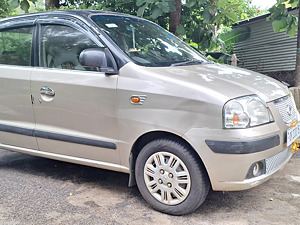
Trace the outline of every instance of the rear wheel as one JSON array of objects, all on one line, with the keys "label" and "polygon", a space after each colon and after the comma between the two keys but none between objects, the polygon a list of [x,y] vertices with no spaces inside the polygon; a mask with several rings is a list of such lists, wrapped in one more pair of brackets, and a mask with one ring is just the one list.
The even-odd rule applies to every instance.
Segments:
[{"label": "rear wheel", "polygon": [[159,139],[151,142],[144,146],[137,158],[135,172],[137,184],[140,191],[145,200],[154,208],[159,211],[174,215],[181,215],[190,213],[200,206],[206,198],[209,188],[209,182],[203,166],[197,160],[189,146],[179,142],[167,139]]}]

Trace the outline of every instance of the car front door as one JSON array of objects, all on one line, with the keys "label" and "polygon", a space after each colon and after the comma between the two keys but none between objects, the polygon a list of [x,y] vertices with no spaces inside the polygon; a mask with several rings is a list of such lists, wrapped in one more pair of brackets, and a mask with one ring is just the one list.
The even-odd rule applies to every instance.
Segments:
[{"label": "car front door", "polygon": [[[79,60],[79,54],[83,49],[104,47],[99,40],[85,29],[74,23],[65,21],[43,20],[38,22],[40,39],[39,50],[39,61],[40,67],[34,69],[31,78],[31,90],[35,100],[33,107],[36,121],[35,133],[40,150],[46,152],[57,154],[70,160],[90,160],[92,165],[94,160],[104,162],[101,167],[105,167],[108,163],[116,165],[120,163],[119,154],[117,147],[117,108],[116,93],[117,75],[113,75],[109,76],[102,72],[97,71],[95,68],[85,68],[80,65]],[[111,169],[112,165],[107,165]]]},{"label": "car front door", "polygon": [[23,149],[21,150],[31,149],[38,150],[36,139],[33,134],[35,124],[33,112],[30,85],[30,77],[32,72],[31,61],[31,50],[34,27],[31,25],[24,24],[24,26],[19,23],[19,26],[10,28],[0,29],[0,148],[4,148],[14,150]]}]

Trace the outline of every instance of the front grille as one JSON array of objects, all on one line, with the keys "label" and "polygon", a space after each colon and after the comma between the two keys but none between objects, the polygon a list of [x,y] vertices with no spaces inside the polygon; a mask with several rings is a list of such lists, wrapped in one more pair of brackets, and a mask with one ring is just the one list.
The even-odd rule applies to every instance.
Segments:
[{"label": "front grille", "polygon": [[270,157],[265,160],[266,162],[266,174],[268,174],[277,169],[289,158],[290,158],[292,154],[288,147],[286,149],[273,156]]},{"label": "front grille", "polygon": [[289,95],[282,98],[278,99],[274,101],[275,105],[281,116],[283,120],[286,124],[290,123],[296,120],[297,118],[297,116],[294,102],[293,98]]}]

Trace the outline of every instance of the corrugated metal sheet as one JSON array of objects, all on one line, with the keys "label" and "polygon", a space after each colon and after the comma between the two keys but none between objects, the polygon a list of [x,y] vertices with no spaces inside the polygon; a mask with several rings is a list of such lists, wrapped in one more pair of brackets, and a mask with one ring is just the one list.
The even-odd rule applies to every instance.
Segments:
[{"label": "corrugated metal sheet", "polygon": [[[260,18],[249,21],[249,23],[245,22],[240,25],[235,26],[235,28],[243,26],[247,26],[251,29],[251,33],[250,38],[245,41],[238,43],[234,44],[234,52],[239,60],[239,66],[245,68],[263,73],[281,71],[291,71],[295,70],[296,60],[296,48],[297,50],[296,36],[291,38],[284,32],[274,33],[271,21],[266,21],[265,17]],[[294,10],[290,12],[293,14],[297,14],[299,10]]]}]

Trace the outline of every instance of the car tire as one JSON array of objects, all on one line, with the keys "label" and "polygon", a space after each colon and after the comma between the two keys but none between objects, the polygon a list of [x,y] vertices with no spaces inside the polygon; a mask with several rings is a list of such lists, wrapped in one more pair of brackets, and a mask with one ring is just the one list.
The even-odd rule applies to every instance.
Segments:
[{"label": "car tire", "polygon": [[157,139],[146,144],[141,150],[136,161],[135,173],[137,185],[140,192],[144,199],[155,209],[162,212],[173,215],[181,215],[190,213],[197,209],[204,201],[209,191],[210,185],[206,171],[191,147],[184,143],[176,140],[168,139]]}]

